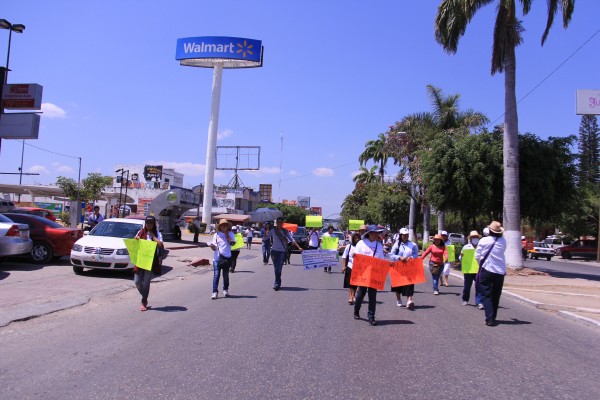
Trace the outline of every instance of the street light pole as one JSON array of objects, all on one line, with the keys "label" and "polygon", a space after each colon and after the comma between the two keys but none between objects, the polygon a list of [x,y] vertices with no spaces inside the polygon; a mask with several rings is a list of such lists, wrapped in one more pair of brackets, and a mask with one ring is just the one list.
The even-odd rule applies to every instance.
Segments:
[{"label": "street light pole", "polygon": [[125,217],[125,209],[127,206],[127,194],[129,178],[129,170],[126,170],[127,174],[125,185],[125,193],[124,202],[123,213],[123,217]]},{"label": "street light pole", "polygon": [[121,173],[120,187],[119,202],[117,212],[117,219],[119,216],[121,204],[122,192],[123,182],[123,172],[124,172],[123,168],[116,170],[115,173]]}]

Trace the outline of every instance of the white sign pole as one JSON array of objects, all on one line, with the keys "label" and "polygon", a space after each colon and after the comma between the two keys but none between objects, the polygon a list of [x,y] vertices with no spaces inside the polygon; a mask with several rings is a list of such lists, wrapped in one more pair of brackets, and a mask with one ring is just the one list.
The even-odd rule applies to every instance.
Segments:
[{"label": "white sign pole", "polygon": [[202,222],[210,226],[212,218],[212,211],[213,189],[216,153],[216,144],[218,124],[223,64],[219,63],[214,66],[213,71],[212,99],[211,108],[211,113],[208,132],[208,137],[206,159],[205,179],[202,214]]}]

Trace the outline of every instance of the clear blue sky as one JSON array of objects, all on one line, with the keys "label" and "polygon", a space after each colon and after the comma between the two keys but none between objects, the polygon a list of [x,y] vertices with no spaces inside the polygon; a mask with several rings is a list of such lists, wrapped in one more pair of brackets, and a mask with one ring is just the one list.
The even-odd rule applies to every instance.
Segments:
[{"label": "clear blue sky", "polygon": [[[261,145],[261,172],[240,174],[244,184],[258,188],[259,183],[273,183],[275,200],[294,199],[299,195],[311,196],[312,206],[322,206],[324,216],[339,212],[344,197],[353,190],[352,176],[359,169],[357,159],[365,144],[407,114],[431,110],[426,93],[427,83],[442,88],[446,94],[460,93],[462,107],[484,112],[496,124],[501,123],[504,106],[504,76],[490,76],[491,45],[495,6],[488,6],[473,19],[454,56],[446,54],[433,38],[433,25],[438,1],[225,1],[201,1],[177,0],[169,2],[59,0],[55,1],[3,1],[0,18],[26,25],[25,33],[12,35],[9,83],[40,83],[44,88],[45,111],[38,140],[25,142],[52,152],[83,158],[82,177],[93,171],[113,176],[114,164],[161,164],[184,173],[186,187],[203,183],[213,70],[180,66],[175,59],[176,39],[193,36],[233,36],[262,40],[265,49],[263,68],[223,71],[218,146]],[[575,90],[600,88],[600,33],[519,104],[519,130],[544,137],[577,134],[581,117],[575,115]],[[537,0],[530,14],[523,18],[526,42],[517,49],[517,96],[522,98],[600,29],[600,1],[578,0],[571,26],[565,31],[558,16],[544,48],[539,44],[546,20],[546,1]],[[77,178],[77,161],[25,145],[24,170],[28,172],[40,172],[40,176],[23,176],[23,184],[53,184],[58,175]],[[0,156],[0,172],[18,172],[21,160],[21,141],[3,140]],[[5,63],[9,31],[0,30],[0,65]],[[227,184],[231,174],[219,172],[214,182]],[[2,183],[18,183],[18,176],[0,175]],[[284,133],[283,153],[280,137]]]}]

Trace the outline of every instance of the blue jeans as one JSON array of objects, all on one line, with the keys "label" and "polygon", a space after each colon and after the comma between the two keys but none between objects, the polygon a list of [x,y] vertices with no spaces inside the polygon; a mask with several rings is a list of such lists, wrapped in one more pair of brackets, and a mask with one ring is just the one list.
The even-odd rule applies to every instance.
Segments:
[{"label": "blue jeans", "polygon": [[370,320],[375,318],[376,306],[376,302],[377,290],[373,288],[363,287],[358,287],[356,295],[355,303],[354,308],[354,313],[357,314],[359,313],[365,294],[369,293],[368,294],[368,302],[369,300],[368,309],[368,319]]},{"label": "blue jeans", "polygon": [[147,305],[148,301],[147,301],[149,294],[150,287],[150,283],[154,275],[152,271],[146,270],[140,268],[138,272],[134,274],[134,283],[142,298],[141,302],[143,305]]},{"label": "blue jeans", "polygon": [[229,282],[229,273],[230,263],[224,264],[220,268],[217,261],[213,261],[213,270],[214,274],[213,279],[213,287],[212,292],[214,293],[218,292],[218,286],[220,277],[220,273],[222,270],[223,278],[223,290],[228,290]]},{"label": "blue jeans", "polygon": [[430,261],[429,266],[430,272],[432,276],[433,290],[438,292],[439,288],[439,283],[440,277],[443,271],[443,266],[441,266],[439,271],[436,275],[432,273],[432,267],[436,264]]},{"label": "blue jeans", "polygon": [[479,276],[479,291],[481,292],[482,300],[482,304],[484,305],[486,322],[495,322],[497,315],[497,311],[499,306],[499,302],[502,291],[504,279],[504,275],[490,272],[480,267]]},{"label": "blue jeans", "polygon": [[286,252],[277,251],[273,250],[271,253],[271,257],[273,262],[274,270],[275,275],[274,288],[278,288],[281,287],[281,279],[283,264],[287,256]]},{"label": "blue jeans", "polygon": [[262,244],[263,264],[267,264],[269,259],[271,255],[271,243],[268,241],[263,241]]},{"label": "blue jeans", "polygon": [[[468,302],[470,298],[470,291],[477,274],[475,273],[465,273],[464,276],[464,286],[462,294],[462,301]],[[475,284],[475,300],[476,304],[482,304],[482,297],[477,284]]]}]

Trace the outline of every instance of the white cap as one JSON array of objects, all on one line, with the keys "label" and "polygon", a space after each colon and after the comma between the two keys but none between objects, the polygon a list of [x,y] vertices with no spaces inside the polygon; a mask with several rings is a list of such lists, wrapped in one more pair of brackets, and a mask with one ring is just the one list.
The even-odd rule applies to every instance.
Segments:
[{"label": "white cap", "polygon": [[409,230],[406,228],[401,228],[399,232],[401,235],[408,234],[409,234]]},{"label": "white cap", "polygon": [[443,235],[448,236],[448,235],[447,231],[441,231],[440,234]]}]

